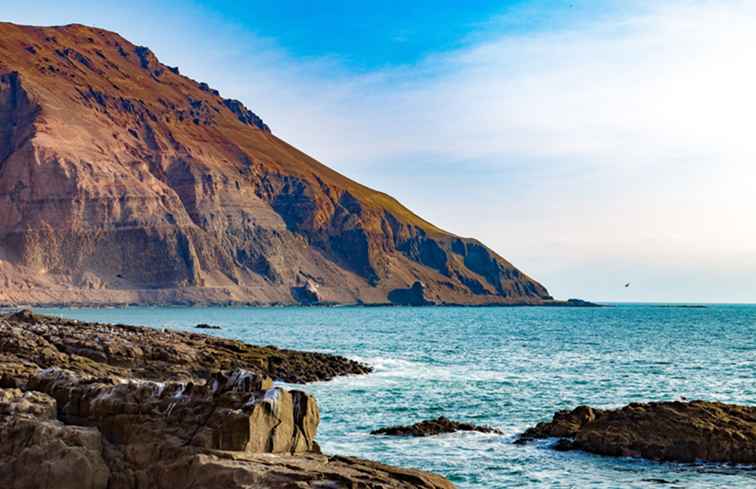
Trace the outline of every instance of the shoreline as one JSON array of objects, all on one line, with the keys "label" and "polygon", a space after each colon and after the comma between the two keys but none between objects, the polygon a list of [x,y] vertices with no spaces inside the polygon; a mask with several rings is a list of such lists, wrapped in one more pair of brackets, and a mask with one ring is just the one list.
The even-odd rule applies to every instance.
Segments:
[{"label": "shoreline", "polygon": [[439,303],[419,305],[412,305],[385,303],[317,303],[311,304],[287,303],[225,302],[187,302],[181,301],[165,302],[48,302],[0,303],[0,310],[8,311],[33,308],[50,309],[64,308],[77,309],[125,309],[133,307],[156,308],[286,308],[429,308],[509,308],[532,307],[595,308],[612,307],[612,304],[598,303],[576,299],[548,301],[541,303],[488,303],[476,304],[454,303]]}]

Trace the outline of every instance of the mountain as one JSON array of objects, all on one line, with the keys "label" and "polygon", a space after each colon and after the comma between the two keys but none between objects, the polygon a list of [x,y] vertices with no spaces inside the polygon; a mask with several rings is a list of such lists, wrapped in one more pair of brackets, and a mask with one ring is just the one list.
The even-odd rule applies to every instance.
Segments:
[{"label": "mountain", "polygon": [[552,301],[546,289],[477,240],[455,236],[420,218],[391,197],[350,180],[276,137],[269,127],[240,101],[223,98],[215,89],[179,74],[179,69],[161,64],[150,49],[132,44],[116,33],[80,25],[37,27],[0,23],[0,301],[8,303],[69,304],[168,303],[378,303],[535,304]]}]

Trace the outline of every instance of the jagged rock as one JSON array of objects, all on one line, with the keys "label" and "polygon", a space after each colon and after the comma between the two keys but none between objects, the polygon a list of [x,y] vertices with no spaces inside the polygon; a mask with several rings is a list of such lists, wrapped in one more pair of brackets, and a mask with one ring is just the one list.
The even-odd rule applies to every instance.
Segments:
[{"label": "jagged rock", "polygon": [[79,25],[40,28],[0,23],[0,257],[0,302],[22,304],[183,304],[212,303],[297,304],[292,288],[302,287],[301,277],[317,277],[319,304],[386,304],[391,290],[404,289],[421,280],[434,302],[466,304],[539,304],[551,301],[545,288],[476,240],[458,237],[433,226],[388,196],[365,187],[329,169],[271,134],[262,120],[239,101],[221,98],[214,89],[185,77],[159,61],[150,49],[136,46],[115,33]]},{"label": "jagged rock", "polygon": [[314,398],[300,391],[290,391],[273,386],[269,378],[260,378],[251,373],[236,370],[224,382],[215,377],[209,382],[199,379],[195,382],[181,383],[169,383],[113,378],[104,379],[78,375],[69,371],[52,368],[43,371],[27,380],[26,388],[33,392],[42,392],[54,398],[58,406],[59,418],[67,424],[96,426],[105,438],[113,443],[130,446],[157,445],[171,442],[176,446],[247,452],[290,453],[318,451],[314,439],[319,421],[319,413]]},{"label": "jagged rock", "polygon": [[0,486],[12,489],[37,489],[43,487],[54,487],[58,489],[106,489],[111,473],[103,457],[103,442],[101,434],[96,428],[66,425],[55,419],[56,409],[55,399],[38,392],[22,392],[17,389],[0,389]]},{"label": "jagged rock", "polygon": [[237,117],[239,121],[245,124],[254,126],[265,132],[270,132],[270,128],[265,124],[261,118],[251,111],[240,101],[233,99],[224,99],[223,102],[226,107]]},{"label": "jagged rock", "polygon": [[571,411],[556,412],[551,422],[541,423],[523,433],[516,442],[524,443],[530,440],[555,437],[560,439],[554,447],[560,450],[581,450],[602,455],[640,457],[657,460],[685,462],[692,462],[697,460],[746,464],[756,464],[756,407],[703,401],[686,402],[653,402],[645,404],[633,403],[620,409],[602,410],[581,406]]},{"label": "jagged rock", "polygon": [[396,426],[378,429],[371,432],[374,435],[403,436],[424,437],[447,433],[452,433],[460,431],[472,431],[484,433],[503,434],[500,430],[487,426],[478,426],[468,423],[452,421],[445,417],[440,417],[432,420],[427,420],[408,426]]},{"label": "jagged rock", "polygon": [[392,467],[357,459],[322,455],[315,440],[320,415],[315,399],[306,393],[275,386],[267,373],[272,362],[283,373],[305,376],[291,362],[314,360],[315,372],[306,376],[315,379],[336,372],[322,370],[323,357],[296,356],[296,352],[275,350],[281,357],[267,357],[266,349],[196,334],[149,330],[145,328],[82,323],[41,316],[25,311],[0,318],[0,371],[5,383],[15,387],[0,388],[0,486],[12,489],[37,489],[44,486],[59,489],[155,489],[284,488],[451,489],[453,485],[439,476],[413,470]]}]

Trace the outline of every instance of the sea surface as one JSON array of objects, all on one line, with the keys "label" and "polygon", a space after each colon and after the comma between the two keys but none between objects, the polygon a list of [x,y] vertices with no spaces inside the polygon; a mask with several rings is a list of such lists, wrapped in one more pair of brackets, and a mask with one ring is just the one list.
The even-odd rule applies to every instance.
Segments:
[{"label": "sea surface", "polygon": [[[554,411],[587,404],[597,407],[618,407],[633,401],[703,399],[756,405],[756,305],[709,305],[703,309],[621,304],[602,308],[359,308],[185,308],[49,309],[40,311],[88,321],[117,322],[187,330],[202,322],[224,327],[211,333],[259,344],[335,353],[369,363],[376,371],[368,376],[347,377],[302,387],[317,396],[322,416],[318,439],[325,452],[355,455],[407,467],[415,467],[441,473],[462,488],[548,487],[581,488],[669,488],[756,487],[756,471],[749,468],[706,464],[671,464],[548,450],[548,441],[524,446],[512,445],[513,438],[529,426],[550,418]],[[462,433],[419,439],[370,436],[370,430],[384,426],[410,423],[439,416],[502,428],[506,436]]]}]

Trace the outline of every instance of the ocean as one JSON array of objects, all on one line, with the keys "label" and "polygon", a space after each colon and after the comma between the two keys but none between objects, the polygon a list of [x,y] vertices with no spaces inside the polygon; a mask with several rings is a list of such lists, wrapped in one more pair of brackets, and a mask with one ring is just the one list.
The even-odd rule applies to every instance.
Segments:
[{"label": "ocean", "polygon": [[[610,488],[667,488],[756,487],[756,469],[712,464],[675,464],[548,450],[546,441],[523,446],[511,444],[516,435],[537,422],[549,419],[554,412],[584,404],[606,408],[650,400],[701,399],[756,405],[756,305],[708,305],[703,308],[668,307],[663,305],[618,304],[601,308],[518,307],[512,308],[468,308],[446,307],[417,308],[359,307],[204,308],[40,309],[35,311],[84,320],[192,330],[196,323],[218,324],[224,328],[210,333],[256,344],[333,353],[369,363],[375,373],[297,387],[317,395],[322,417],[317,439],[325,452],[364,457],[391,464],[428,470],[444,475],[462,488],[496,489],[509,487]],[[456,420],[496,426],[506,435],[460,433],[416,439],[371,436],[370,430],[390,425],[407,424],[443,415]]]}]

